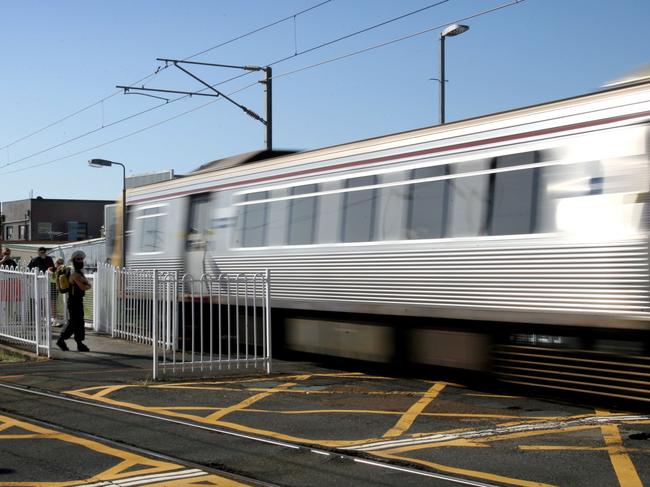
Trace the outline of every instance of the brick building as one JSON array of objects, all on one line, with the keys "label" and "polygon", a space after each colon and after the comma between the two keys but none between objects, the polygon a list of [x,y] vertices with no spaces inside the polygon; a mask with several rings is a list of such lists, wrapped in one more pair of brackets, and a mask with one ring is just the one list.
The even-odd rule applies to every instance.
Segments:
[{"label": "brick building", "polygon": [[114,201],[93,200],[45,199],[41,197],[31,199],[3,202],[0,209],[0,240],[9,241],[26,241],[39,242],[84,240],[101,236],[101,229],[104,222],[104,206]]}]

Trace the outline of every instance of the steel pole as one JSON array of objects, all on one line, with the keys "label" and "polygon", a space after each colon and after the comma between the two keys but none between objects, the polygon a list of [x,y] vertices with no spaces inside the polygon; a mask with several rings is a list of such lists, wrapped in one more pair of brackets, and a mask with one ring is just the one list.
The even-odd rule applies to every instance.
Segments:
[{"label": "steel pole", "polygon": [[268,151],[271,151],[273,147],[272,134],[272,68],[268,66],[264,68],[265,74],[266,96],[266,147]]},{"label": "steel pole", "polygon": [[439,76],[439,123],[444,125],[445,121],[445,36],[440,36]]}]

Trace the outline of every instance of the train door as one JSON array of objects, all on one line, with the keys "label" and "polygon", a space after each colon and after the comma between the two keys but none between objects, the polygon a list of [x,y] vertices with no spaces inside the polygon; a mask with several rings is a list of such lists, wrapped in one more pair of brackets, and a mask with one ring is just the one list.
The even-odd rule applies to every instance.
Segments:
[{"label": "train door", "polygon": [[210,272],[210,257],[208,254],[208,248],[209,234],[211,226],[210,207],[210,193],[191,195],[189,207],[188,224],[186,232],[186,240],[185,244],[186,256],[185,268],[186,272],[198,279],[202,274],[206,274]]}]

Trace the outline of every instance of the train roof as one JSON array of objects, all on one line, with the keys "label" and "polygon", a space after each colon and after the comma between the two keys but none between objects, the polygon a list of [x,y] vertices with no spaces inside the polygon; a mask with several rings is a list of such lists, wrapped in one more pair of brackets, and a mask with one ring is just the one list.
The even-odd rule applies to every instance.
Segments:
[{"label": "train roof", "polygon": [[[598,91],[562,99],[480,116],[448,123],[395,133],[301,152],[289,153],[269,159],[264,157],[264,151],[257,151],[227,158],[203,165],[194,172],[179,180],[163,182],[128,191],[127,202],[130,198],[135,203],[142,200],[166,199],[180,193],[174,190],[183,188],[183,193],[201,191],[205,179],[228,178],[236,173],[252,175],[265,170],[278,170],[308,162],[321,162],[342,157],[354,157],[370,152],[377,152],[396,145],[408,145],[424,138],[433,140],[446,138],[483,131],[489,128],[522,126],[530,122],[531,117],[552,120],[558,113],[594,103],[606,102],[616,97],[650,91],[650,79],[639,78],[624,84],[617,84]],[[249,167],[243,166],[247,162],[256,162]]]},{"label": "train roof", "polygon": [[189,174],[194,174],[230,168],[250,163],[286,155],[298,152],[294,150],[257,150],[208,162],[200,166]]},{"label": "train roof", "polygon": [[602,87],[605,89],[613,88],[617,88],[625,86],[630,86],[638,84],[642,84],[650,81],[650,64],[647,64],[637,69],[622,77],[607,83]]}]

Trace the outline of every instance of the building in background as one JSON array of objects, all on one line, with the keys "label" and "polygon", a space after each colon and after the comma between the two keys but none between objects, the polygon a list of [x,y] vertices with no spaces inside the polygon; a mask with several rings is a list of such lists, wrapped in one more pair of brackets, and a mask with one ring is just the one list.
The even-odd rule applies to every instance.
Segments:
[{"label": "building in background", "polygon": [[7,242],[50,242],[77,241],[101,237],[104,220],[104,206],[115,201],[98,200],[45,199],[40,197],[0,203],[0,240]]}]

